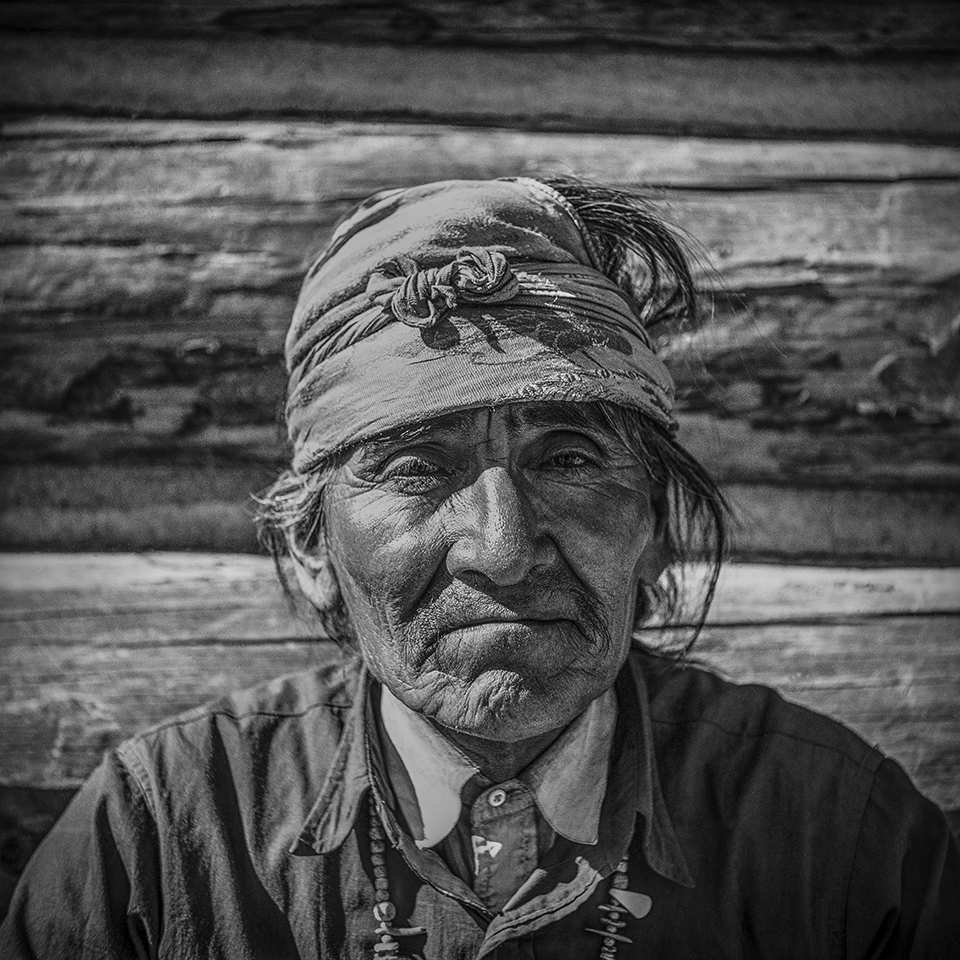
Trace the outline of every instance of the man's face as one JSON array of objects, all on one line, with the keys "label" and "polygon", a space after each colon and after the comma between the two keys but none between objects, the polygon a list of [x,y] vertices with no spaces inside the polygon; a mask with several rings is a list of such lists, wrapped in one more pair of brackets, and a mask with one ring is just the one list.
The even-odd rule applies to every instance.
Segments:
[{"label": "man's face", "polygon": [[325,494],[326,530],[331,559],[363,656],[373,674],[407,706],[447,728],[490,740],[517,741],[566,725],[612,684],[628,653],[640,575],[647,565],[656,526],[648,474],[611,430],[577,404],[528,404],[465,411],[427,423],[409,435],[362,445],[335,474]]}]

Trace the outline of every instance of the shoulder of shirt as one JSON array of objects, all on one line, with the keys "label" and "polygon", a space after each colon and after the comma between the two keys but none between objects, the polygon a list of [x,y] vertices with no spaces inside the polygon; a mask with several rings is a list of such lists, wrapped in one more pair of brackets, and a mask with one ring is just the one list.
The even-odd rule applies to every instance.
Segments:
[{"label": "shoulder of shirt", "polygon": [[169,736],[186,737],[193,735],[202,736],[202,731],[212,725],[225,725],[241,728],[253,725],[268,725],[277,726],[310,719],[337,721],[353,703],[359,675],[359,663],[336,650],[320,652],[313,668],[277,677],[259,685],[227,694],[222,697],[150,726],[124,741],[118,748],[121,754],[139,745],[146,745]]},{"label": "shoulder of shirt", "polygon": [[705,666],[694,663],[678,664],[641,654],[635,658],[648,688],[651,724],[660,735],[669,735],[671,728],[690,732],[691,728],[710,728],[731,750],[755,748],[760,741],[774,741],[786,746],[788,741],[809,748],[821,756],[823,760],[861,768],[868,775],[874,774],[885,760],[884,755],[855,732],[837,720],[787,700],[775,689],[760,684],[735,682],[724,678]]}]

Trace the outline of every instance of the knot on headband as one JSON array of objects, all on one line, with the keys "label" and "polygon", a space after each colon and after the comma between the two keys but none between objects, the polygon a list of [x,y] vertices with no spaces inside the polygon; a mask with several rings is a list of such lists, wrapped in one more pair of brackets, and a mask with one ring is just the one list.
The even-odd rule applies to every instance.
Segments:
[{"label": "knot on headband", "polygon": [[408,327],[430,328],[459,304],[498,303],[513,299],[520,291],[519,282],[512,272],[504,254],[498,251],[480,247],[465,247],[459,250],[454,260],[444,266],[420,270],[415,258],[407,256],[398,257],[372,275],[366,289],[367,296]]}]

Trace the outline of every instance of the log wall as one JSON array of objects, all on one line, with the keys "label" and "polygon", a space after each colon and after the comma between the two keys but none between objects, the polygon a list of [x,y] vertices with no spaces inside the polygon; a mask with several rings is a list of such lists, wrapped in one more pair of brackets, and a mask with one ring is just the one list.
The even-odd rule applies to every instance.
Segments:
[{"label": "log wall", "polygon": [[727,483],[744,519],[736,543],[740,555],[942,562],[960,557],[960,400],[957,393],[960,362],[960,149],[936,144],[735,140],[373,123],[82,119],[62,117],[10,119],[5,125],[0,228],[4,360],[0,361],[0,431],[8,465],[8,499],[0,517],[5,542],[20,548],[252,548],[246,496],[266,483],[287,454],[278,419],[283,395],[282,340],[304,270],[339,216],[374,189],[435,179],[569,170],[652,193],[670,219],[700,242],[709,267],[701,278],[714,295],[711,321],[685,338],[663,337],[661,346],[679,382],[684,433],[688,445]]}]

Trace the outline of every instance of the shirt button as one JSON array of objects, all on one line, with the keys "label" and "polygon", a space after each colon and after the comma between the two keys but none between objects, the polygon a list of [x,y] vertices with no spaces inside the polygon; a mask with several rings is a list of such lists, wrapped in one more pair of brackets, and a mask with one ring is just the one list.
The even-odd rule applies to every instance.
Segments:
[{"label": "shirt button", "polygon": [[488,803],[494,807],[499,807],[506,801],[507,797],[506,793],[503,789],[497,788],[490,793],[488,797]]}]

